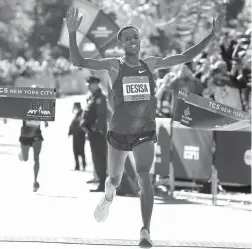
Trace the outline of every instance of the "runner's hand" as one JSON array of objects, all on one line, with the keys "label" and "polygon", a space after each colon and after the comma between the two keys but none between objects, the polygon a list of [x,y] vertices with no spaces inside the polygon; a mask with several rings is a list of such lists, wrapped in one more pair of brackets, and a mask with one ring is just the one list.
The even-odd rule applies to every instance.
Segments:
[{"label": "runner's hand", "polygon": [[66,22],[69,33],[74,32],[76,32],[77,31],[79,27],[83,17],[78,18],[79,12],[78,8],[77,8],[73,6],[72,6],[68,9],[66,17]]}]

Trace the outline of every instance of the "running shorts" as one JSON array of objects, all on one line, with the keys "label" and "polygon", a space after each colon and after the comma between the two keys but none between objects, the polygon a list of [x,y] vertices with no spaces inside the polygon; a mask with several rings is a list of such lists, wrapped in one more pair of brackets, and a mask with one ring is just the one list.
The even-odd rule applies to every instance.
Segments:
[{"label": "running shorts", "polygon": [[125,151],[132,151],[133,147],[137,146],[145,142],[150,141],[154,141],[156,144],[157,140],[156,131],[152,131],[144,132],[140,134],[121,134],[110,131],[107,134],[107,140],[111,146],[118,150]]},{"label": "running shorts", "polygon": [[22,137],[22,135],[19,139],[19,140],[22,145],[31,146],[32,146],[35,141],[43,141],[43,137],[42,136],[36,137]]}]

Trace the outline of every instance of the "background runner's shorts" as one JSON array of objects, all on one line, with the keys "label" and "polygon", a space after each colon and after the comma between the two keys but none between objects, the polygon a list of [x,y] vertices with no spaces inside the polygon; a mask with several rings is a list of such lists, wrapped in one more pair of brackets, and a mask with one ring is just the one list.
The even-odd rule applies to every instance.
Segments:
[{"label": "background runner's shorts", "polygon": [[22,135],[19,139],[19,140],[22,145],[31,146],[32,146],[35,141],[43,141],[43,137],[42,136],[36,137],[22,137]]},{"label": "background runner's shorts", "polygon": [[127,151],[132,151],[133,147],[134,147],[148,141],[154,141],[156,144],[157,140],[156,131],[142,132],[144,133],[138,134],[121,134],[110,131],[107,134],[107,140],[111,146],[118,150]]}]

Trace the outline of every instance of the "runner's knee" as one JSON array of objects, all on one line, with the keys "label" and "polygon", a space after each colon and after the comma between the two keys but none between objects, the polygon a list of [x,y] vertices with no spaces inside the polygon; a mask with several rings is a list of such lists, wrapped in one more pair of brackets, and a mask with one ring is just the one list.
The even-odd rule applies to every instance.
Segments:
[{"label": "runner's knee", "polygon": [[152,165],[153,164],[145,162],[147,163],[145,164],[141,164],[139,165],[138,163],[137,168],[138,178],[139,178],[138,180],[140,188],[142,189],[147,187],[152,186],[152,181],[151,183],[150,175],[149,173],[152,166]]},{"label": "runner's knee", "polygon": [[110,183],[116,188],[120,185],[121,181],[121,177],[119,176],[110,176],[109,179]]},{"label": "runner's knee", "polygon": [[34,143],[33,146],[34,158],[34,160],[37,164],[39,161],[39,157],[40,155],[42,142],[40,141],[38,141]]},{"label": "runner's knee", "polygon": [[39,161],[39,154],[34,154],[34,162],[38,163]]},{"label": "runner's knee", "polygon": [[21,149],[22,159],[23,161],[27,162],[29,158],[29,147],[27,146],[21,145]]},{"label": "runner's knee", "polygon": [[152,164],[149,163],[147,164],[148,163],[140,165],[138,163],[137,168],[137,173],[139,174],[144,173],[142,174],[147,173],[149,176],[150,169],[151,171]]},{"label": "runner's knee", "polygon": [[139,185],[141,189],[148,187],[152,187],[152,183],[150,177],[149,172],[141,171],[142,172],[138,172],[139,180],[138,178]]},{"label": "runner's knee", "polygon": [[108,151],[108,171],[110,183],[115,187],[117,187],[120,185],[122,177],[124,170],[124,166],[126,158],[128,154],[128,152],[122,151],[120,151],[114,148],[110,145],[109,144]]},{"label": "runner's knee", "polygon": [[22,152],[22,157],[23,161],[27,162],[29,158],[27,157],[29,157],[29,153],[25,152]]}]

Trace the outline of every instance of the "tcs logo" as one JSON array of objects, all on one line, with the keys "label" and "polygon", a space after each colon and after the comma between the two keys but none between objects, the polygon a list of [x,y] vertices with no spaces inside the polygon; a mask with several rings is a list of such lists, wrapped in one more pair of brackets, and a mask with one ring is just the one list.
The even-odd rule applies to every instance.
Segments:
[{"label": "tcs logo", "polygon": [[220,104],[215,103],[211,102],[209,102],[210,107],[212,107],[212,108],[217,110],[220,109]]}]

